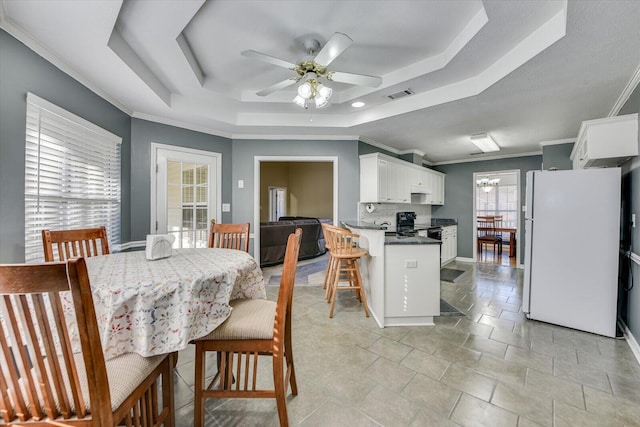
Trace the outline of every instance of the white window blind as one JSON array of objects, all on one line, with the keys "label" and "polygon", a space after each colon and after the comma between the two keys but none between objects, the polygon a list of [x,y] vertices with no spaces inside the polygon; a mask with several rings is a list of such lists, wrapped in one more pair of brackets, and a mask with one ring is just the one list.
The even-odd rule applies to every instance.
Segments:
[{"label": "white window blind", "polygon": [[41,234],[41,229],[60,229],[90,228],[105,225],[108,233],[109,246],[113,249],[119,248],[121,197],[121,138],[30,93],[27,95],[25,185],[25,262],[35,262],[44,261]]}]

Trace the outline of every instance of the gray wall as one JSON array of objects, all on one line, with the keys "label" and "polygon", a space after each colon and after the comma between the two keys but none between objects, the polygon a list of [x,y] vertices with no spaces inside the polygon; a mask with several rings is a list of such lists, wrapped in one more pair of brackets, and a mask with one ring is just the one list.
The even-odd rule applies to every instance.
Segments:
[{"label": "gray wall", "polygon": [[[232,174],[233,190],[232,210],[233,214],[233,222],[251,222],[251,230],[258,230],[253,222],[254,214],[254,156],[338,156],[338,221],[357,219],[357,203],[359,199],[359,168],[358,141],[311,141],[233,140]],[[237,188],[237,180],[244,180],[244,189]]]},{"label": "gray wall", "polygon": [[0,29],[0,232],[0,263],[24,262],[24,187],[26,100],[26,92],[31,92],[121,137],[122,141],[122,220],[120,241],[127,242],[130,236],[129,218],[130,212],[129,174],[130,166],[130,117],[76,81],[42,58],[4,31]]},{"label": "gray wall", "polygon": [[382,149],[361,141],[358,141],[358,156],[367,154],[376,153],[380,153],[397,158],[400,156],[392,152]]},{"label": "gray wall", "polygon": [[[622,165],[623,181],[629,186],[623,194],[623,211],[628,217],[622,219],[622,224],[628,223],[631,212],[636,214],[636,228],[631,228],[628,224],[626,230],[623,224],[623,232],[630,236],[631,250],[640,256],[640,157],[635,157]],[[630,267],[632,273],[634,288],[628,292],[621,289],[619,297],[623,306],[620,313],[636,340],[640,343],[640,266],[627,258],[621,267],[628,272]],[[640,86],[638,86],[620,111],[619,115],[631,114],[640,112]],[[632,282],[632,278],[627,274],[622,287],[629,287]],[[640,150],[640,136],[638,144]]]},{"label": "gray wall", "polygon": [[573,169],[573,163],[570,158],[570,156],[574,143],[567,143],[565,144],[549,145],[543,146],[542,165],[543,169],[557,168],[559,170],[569,170]]},{"label": "gray wall", "polygon": [[[222,203],[232,203],[232,193],[231,169],[232,161],[232,144],[230,139],[174,127],[166,125],[133,118],[131,122],[131,163],[136,166],[131,169],[131,192],[134,196],[131,201],[131,241],[145,240],[146,236],[150,231],[150,198],[151,186],[150,170],[151,155],[150,146],[151,142],[222,153]],[[231,212],[222,214],[222,222],[231,222],[232,218]]]},{"label": "gray wall", "polygon": [[[542,155],[493,160],[469,162],[435,166],[433,168],[446,174],[445,183],[445,206],[432,206],[432,218],[454,218],[458,220],[458,257],[473,258],[473,196],[475,183],[472,175],[476,172],[482,172],[520,169],[521,190],[521,204],[524,204],[525,180],[525,173],[530,170],[540,170],[542,163]],[[518,248],[521,262],[524,262],[524,253],[522,244],[524,237],[524,219],[521,211],[521,228],[518,240]]]}]

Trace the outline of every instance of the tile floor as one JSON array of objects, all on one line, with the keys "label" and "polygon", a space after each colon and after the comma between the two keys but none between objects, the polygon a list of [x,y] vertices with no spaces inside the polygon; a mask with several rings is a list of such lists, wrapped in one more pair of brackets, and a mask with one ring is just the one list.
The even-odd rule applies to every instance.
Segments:
[{"label": "tile floor", "polygon": [[[366,318],[353,296],[346,292],[341,293],[333,320],[328,318],[328,306],[323,298],[322,273],[309,276],[308,283],[296,287],[294,295],[294,351],[299,392],[298,396],[288,396],[289,421],[292,425],[317,426],[640,426],[640,366],[624,340],[611,339],[525,319],[520,311],[522,270],[498,265],[453,263],[447,267],[471,270],[457,283],[442,282],[442,298],[464,312],[466,317],[440,317],[435,326],[378,328],[372,318]],[[278,426],[276,405],[272,400],[252,399],[210,400],[206,404],[206,426]],[[180,353],[175,376],[176,426],[191,426],[193,421],[193,347]],[[268,298],[276,298],[277,286],[268,286]],[[265,362],[263,379],[270,380],[270,367]],[[266,282],[274,269],[265,269]]]}]

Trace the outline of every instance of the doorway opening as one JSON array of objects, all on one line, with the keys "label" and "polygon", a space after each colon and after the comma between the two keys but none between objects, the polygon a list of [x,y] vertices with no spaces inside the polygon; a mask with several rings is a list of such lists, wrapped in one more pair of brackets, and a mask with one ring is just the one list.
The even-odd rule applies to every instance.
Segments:
[{"label": "doorway opening", "polygon": [[277,221],[279,217],[287,216],[287,206],[286,202],[287,198],[287,189],[283,187],[275,187],[269,186],[269,221]]},{"label": "doorway opening", "polygon": [[[338,219],[338,157],[334,156],[255,156],[254,161],[254,239],[253,250],[254,258],[260,263],[262,245],[260,224],[271,221],[278,221],[282,216],[289,217],[303,217],[323,219],[329,219],[333,224]],[[273,205],[275,197],[270,189],[284,189],[283,197],[283,214],[276,213]]]},{"label": "doorway opening", "polygon": [[518,239],[520,227],[520,217],[519,213],[520,199],[520,170],[506,170],[502,171],[482,172],[474,173],[473,179],[474,191],[474,210],[473,214],[474,222],[473,232],[474,250],[474,258],[477,262],[495,264],[515,267],[519,265],[519,257]]}]

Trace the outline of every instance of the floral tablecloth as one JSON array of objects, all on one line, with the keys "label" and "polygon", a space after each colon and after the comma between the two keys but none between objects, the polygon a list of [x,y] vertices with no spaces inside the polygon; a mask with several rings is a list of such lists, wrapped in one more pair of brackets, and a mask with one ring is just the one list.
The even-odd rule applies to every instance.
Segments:
[{"label": "floral tablecloth", "polygon": [[253,299],[266,297],[263,275],[254,258],[246,252],[227,249],[201,249],[174,249],[172,257],[151,261],[146,261],[144,251],[118,253],[85,259],[93,292],[94,303],[104,352],[107,359],[129,352],[136,352],[143,356],[149,356],[167,353],[184,349],[190,341],[208,334],[223,322],[230,314],[229,300],[238,298]]}]

